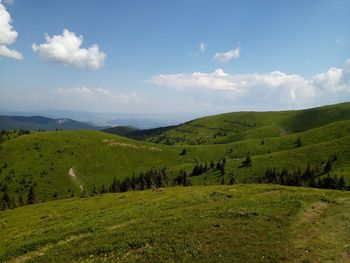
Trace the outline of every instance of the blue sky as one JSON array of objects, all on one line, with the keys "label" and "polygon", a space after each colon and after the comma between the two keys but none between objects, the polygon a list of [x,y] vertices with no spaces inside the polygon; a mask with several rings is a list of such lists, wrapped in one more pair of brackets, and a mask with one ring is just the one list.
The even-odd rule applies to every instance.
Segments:
[{"label": "blue sky", "polygon": [[183,112],[211,113],[241,110],[272,110],[302,108],[350,100],[350,2],[337,0],[281,1],[204,1],[194,0],[160,1],[42,0],[2,0],[0,12],[0,108],[15,110],[64,109],[100,112],[166,113]]}]

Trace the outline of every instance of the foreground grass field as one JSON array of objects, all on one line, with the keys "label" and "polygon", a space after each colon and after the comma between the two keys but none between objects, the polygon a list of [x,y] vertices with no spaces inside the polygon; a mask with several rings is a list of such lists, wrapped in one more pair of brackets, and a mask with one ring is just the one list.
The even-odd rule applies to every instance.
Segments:
[{"label": "foreground grass field", "polygon": [[278,186],[274,185],[236,185],[232,186],[204,186],[167,188],[160,192],[147,191],[112,194],[80,199],[70,199],[23,207],[0,213],[0,262],[106,262],[114,261],[127,262],[156,262],[160,261],[181,262],[209,261],[232,262],[350,262],[350,196],[348,192]]}]

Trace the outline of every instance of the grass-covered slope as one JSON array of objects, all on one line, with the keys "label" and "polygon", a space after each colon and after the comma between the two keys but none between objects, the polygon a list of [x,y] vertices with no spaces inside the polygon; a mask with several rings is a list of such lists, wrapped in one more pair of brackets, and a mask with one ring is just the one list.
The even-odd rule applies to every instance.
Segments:
[{"label": "grass-covered slope", "polygon": [[[18,137],[12,136],[0,145],[0,199],[6,186],[10,195],[19,197],[21,191],[25,199],[31,185],[35,184],[38,200],[42,201],[81,195],[83,191],[90,194],[95,184],[99,189],[102,185],[109,186],[115,176],[119,179],[132,176],[134,173],[143,172],[153,167],[158,168],[167,167],[170,172],[170,176],[175,176],[179,170],[184,169],[190,172],[197,161],[203,163],[212,161],[218,161],[225,157],[227,159],[225,181],[229,181],[230,175],[234,172],[239,182],[254,182],[263,175],[268,167],[280,169],[287,168],[291,171],[300,168],[304,170],[308,162],[318,167],[322,171],[329,157],[336,155],[338,159],[333,163],[332,175],[343,176],[350,184],[350,121],[342,121],[333,123],[322,127],[288,135],[263,139],[252,139],[226,144],[202,145],[186,145],[186,155],[179,155],[184,146],[154,144],[146,142],[137,141],[101,132],[91,131],[75,131],[41,132],[24,135]],[[206,184],[221,183],[220,172],[214,170],[200,176],[191,178],[194,184]],[[242,162],[248,155],[252,158],[252,166],[242,168]],[[299,137],[302,146],[297,147],[296,142]]]},{"label": "grass-covered slope", "polygon": [[160,192],[147,191],[110,194],[88,198],[56,201],[9,210],[0,213],[0,261],[13,262],[202,262],[350,262],[350,194],[347,192],[265,185],[236,185],[230,186],[185,187],[168,188]]},{"label": "grass-covered slope", "polygon": [[115,126],[117,127],[112,127],[101,130],[107,133],[113,134],[121,136],[125,136],[130,133],[133,132],[140,130],[138,129],[133,127],[123,126]]},{"label": "grass-covered slope", "polygon": [[173,166],[184,161],[189,161],[187,157],[180,157],[178,149],[156,145],[145,142],[135,141],[114,135],[95,131],[62,131],[58,132],[39,132],[21,136],[6,141],[1,145],[0,162],[1,171],[0,176],[0,182],[6,183],[13,192],[19,187],[28,186],[35,182],[41,200],[53,199],[52,195],[57,192],[58,197],[69,197],[73,192],[80,193],[84,188],[90,193],[94,183],[98,186],[111,183],[115,176],[120,179],[131,175],[136,172],[144,171],[153,167]]},{"label": "grass-covered slope", "polygon": [[148,140],[158,143],[171,144],[177,143],[192,144],[200,144],[225,143],[238,141],[246,139],[261,139],[271,137],[281,136],[323,126],[331,123],[350,119],[350,103],[343,103],[341,104],[333,105],[310,109],[303,110],[272,112],[240,112],[228,113],[200,118],[175,127],[162,133],[147,137]]}]

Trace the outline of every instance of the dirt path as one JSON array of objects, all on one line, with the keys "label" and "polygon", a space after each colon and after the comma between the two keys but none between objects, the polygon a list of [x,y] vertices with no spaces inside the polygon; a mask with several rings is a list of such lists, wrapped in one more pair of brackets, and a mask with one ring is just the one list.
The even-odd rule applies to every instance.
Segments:
[{"label": "dirt path", "polygon": [[68,173],[69,175],[76,183],[80,188],[83,192],[84,188],[79,182],[78,183],[77,176],[74,171],[73,168],[70,168]]},{"label": "dirt path", "polygon": [[[345,208],[350,206],[345,203],[350,200],[346,197],[345,201],[341,200],[332,200],[328,202],[322,201],[316,202],[306,207],[304,211],[301,212],[290,230],[291,236],[292,246],[296,251],[297,262],[349,262],[350,255],[348,247],[350,236],[347,230],[349,225],[347,220],[350,215],[350,209]],[[338,205],[342,202],[342,206]]]}]

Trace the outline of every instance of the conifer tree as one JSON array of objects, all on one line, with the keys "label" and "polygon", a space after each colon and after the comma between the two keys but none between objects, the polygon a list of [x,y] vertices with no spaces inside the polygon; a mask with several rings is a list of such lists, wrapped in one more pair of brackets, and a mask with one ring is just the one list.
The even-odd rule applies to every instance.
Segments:
[{"label": "conifer tree", "polygon": [[221,184],[224,185],[225,183],[225,179],[223,175],[221,179]]},{"label": "conifer tree", "polygon": [[331,158],[328,158],[328,159],[325,165],[324,169],[324,173],[329,173],[332,169],[332,162]]},{"label": "conifer tree", "polygon": [[345,181],[344,176],[341,176],[338,181],[338,187],[336,188],[343,190],[344,190],[346,185],[345,186]]},{"label": "conifer tree", "polygon": [[213,169],[214,169],[215,165],[214,161],[212,160],[210,163],[210,168]]},{"label": "conifer tree", "polygon": [[235,183],[235,174],[234,170],[231,174],[231,175],[230,179],[229,184],[232,185]]},{"label": "conifer tree", "polygon": [[221,176],[224,176],[225,174],[225,166],[223,165],[222,164],[220,170]]},{"label": "conifer tree", "polygon": [[35,190],[33,185],[31,185],[28,192],[27,204],[35,204],[37,201]]},{"label": "conifer tree", "polygon": [[183,148],[182,153],[181,151],[180,155],[186,155],[186,148]]},{"label": "conifer tree", "polygon": [[252,160],[250,156],[248,155],[244,161],[242,163],[243,167],[248,167],[252,166]]}]

